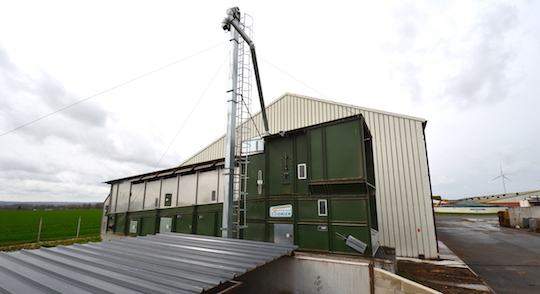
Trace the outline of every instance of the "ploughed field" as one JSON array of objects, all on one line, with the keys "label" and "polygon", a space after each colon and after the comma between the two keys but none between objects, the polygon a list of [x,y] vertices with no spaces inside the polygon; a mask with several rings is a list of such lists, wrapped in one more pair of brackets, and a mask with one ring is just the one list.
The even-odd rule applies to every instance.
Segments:
[{"label": "ploughed field", "polygon": [[[44,241],[68,239],[76,238],[77,234],[79,219],[81,219],[79,235],[80,238],[84,237],[99,236],[102,212],[100,209],[90,209],[86,210],[32,210],[0,211],[0,246],[29,243],[38,241],[38,233],[40,241]],[[41,232],[39,235],[39,228],[40,219],[42,219]]]}]

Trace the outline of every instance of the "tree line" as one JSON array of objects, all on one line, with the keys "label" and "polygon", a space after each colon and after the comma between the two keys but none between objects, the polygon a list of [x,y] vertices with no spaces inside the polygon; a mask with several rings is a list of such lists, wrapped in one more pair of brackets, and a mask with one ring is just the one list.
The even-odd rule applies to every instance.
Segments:
[{"label": "tree line", "polygon": [[43,204],[21,203],[5,205],[0,205],[0,210],[64,210],[85,209],[103,209],[103,203],[82,203],[60,204]]}]

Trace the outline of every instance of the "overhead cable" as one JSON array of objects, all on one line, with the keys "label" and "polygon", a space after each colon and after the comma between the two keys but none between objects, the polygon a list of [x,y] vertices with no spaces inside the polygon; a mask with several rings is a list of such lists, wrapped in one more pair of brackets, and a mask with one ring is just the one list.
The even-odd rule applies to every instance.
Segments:
[{"label": "overhead cable", "polygon": [[154,172],[155,171],[170,148],[185,125],[186,123],[194,112],[200,102],[205,95],[208,90],[213,83],[216,77],[227,60],[229,56],[226,56],[226,57],[221,64],[209,83],[203,92],[190,112],[186,118],[181,126],[176,133],[174,137],[166,149],[157,163],[154,168]]},{"label": "overhead cable", "polygon": [[0,134],[0,138],[8,134],[16,131],[41,120],[65,110],[89,100],[96,97],[113,90],[128,84],[162,70],[182,62],[201,54],[205,52],[220,46],[227,42],[223,42],[219,44],[198,52],[189,56],[149,72],[107,89],[103,91],[83,99],[69,105],[56,110],[50,113],[35,119],[29,122],[19,126],[4,133]]},{"label": "overhead cable", "polygon": [[[305,86],[314,91],[320,95],[324,98],[328,100],[332,100],[323,94],[307,84],[301,81],[292,75],[281,69],[275,65],[268,61],[262,58],[261,57],[262,60],[275,68],[293,79],[298,82]],[[355,115],[359,114],[355,112],[350,110],[348,106],[347,108],[344,109],[354,115]]]}]

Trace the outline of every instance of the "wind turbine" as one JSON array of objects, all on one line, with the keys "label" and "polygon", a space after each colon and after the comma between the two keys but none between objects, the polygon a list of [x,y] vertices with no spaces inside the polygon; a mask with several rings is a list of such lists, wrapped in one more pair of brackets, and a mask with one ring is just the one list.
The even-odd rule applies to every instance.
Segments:
[{"label": "wind turbine", "polygon": [[493,179],[492,181],[497,180],[495,179],[501,178],[502,180],[504,192],[504,194],[506,194],[505,179],[509,180],[510,182],[511,180],[505,176],[502,170],[502,165],[500,165],[500,175]]}]

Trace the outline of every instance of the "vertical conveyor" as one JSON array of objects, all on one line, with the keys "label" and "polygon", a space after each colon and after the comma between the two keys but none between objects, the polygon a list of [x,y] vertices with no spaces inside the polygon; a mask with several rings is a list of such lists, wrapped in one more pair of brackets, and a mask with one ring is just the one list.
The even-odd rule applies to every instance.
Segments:
[{"label": "vertical conveyor", "polygon": [[230,68],[227,94],[229,98],[228,103],[228,119],[225,149],[224,184],[224,194],[222,228],[222,237],[232,238],[235,231],[238,239],[241,235],[241,229],[246,228],[246,217],[247,177],[249,160],[247,156],[250,148],[242,143],[247,141],[250,130],[244,128],[243,123],[250,117],[251,105],[251,83],[252,75],[250,60],[252,61],[254,75],[255,75],[265,130],[265,135],[269,134],[269,131],[257,62],[254,43],[251,39],[252,29],[252,20],[250,16],[245,15],[241,17],[239,7],[234,7],[227,10],[227,15],[222,24],[222,28],[231,33],[230,46]]}]

